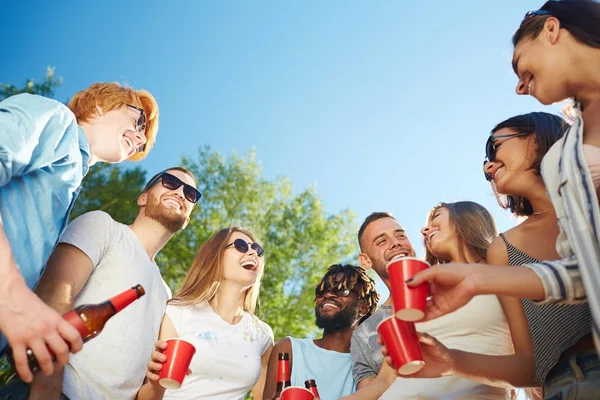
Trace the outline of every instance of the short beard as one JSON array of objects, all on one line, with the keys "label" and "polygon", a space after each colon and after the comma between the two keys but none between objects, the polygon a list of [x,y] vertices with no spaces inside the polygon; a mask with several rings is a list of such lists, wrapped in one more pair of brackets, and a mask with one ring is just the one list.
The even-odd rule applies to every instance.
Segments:
[{"label": "short beard", "polygon": [[347,330],[353,326],[359,319],[359,301],[356,304],[349,306],[338,312],[332,316],[321,316],[317,308],[315,308],[316,320],[316,325],[327,333]]},{"label": "short beard", "polygon": [[159,198],[148,195],[147,199],[147,203],[145,207],[145,216],[158,222],[170,232],[174,233],[182,229],[186,221],[186,217],[176,213],[162,205]]}]

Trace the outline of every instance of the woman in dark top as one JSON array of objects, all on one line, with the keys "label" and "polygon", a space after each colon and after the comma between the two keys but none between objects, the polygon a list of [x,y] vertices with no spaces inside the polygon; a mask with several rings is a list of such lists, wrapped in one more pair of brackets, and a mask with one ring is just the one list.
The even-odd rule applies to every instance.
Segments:
[{"label": "woman in dark top", "polygon": [[[567,398],[577,389],[576,399],[595,398],[600,382],[600,365],[594,347],[591,331],[591,316],[587,303],[568,305],[540,304],[514,297],[500,297],[513,337],[516,353],[512,356],[500,358],[447,349],[431,336],[422,335],[423,349],[427,359],[422,375],[433,373],[459,375],[467,378],[500,386],[531,387],[542,386],[544,399]],[[500,123],[494,128],[486,146],[485,177],[491,183],[501,206],[509,210],[517,217],[526,218],[522,223],[497,237],[488,248],[486,263],[496,265],[520,265],[525,263],[558,259],[555,244],[559,231],[556,215],[540,174],[541,160],[552,145],[561,138],[568,126],[560,117],[546,113],[532,113],[513,117]],[[515,332],[521,332],[524,325],[529,327],[530,338],[519,337]],[[573,358],[576,354],[584,363],[579,370],[573,368]],[[590,367],[596,375],[578,373]],[[529,391],[529,396],[536,397],[535,391]],[[579,387],[574,390],[574,380]],[[555,397],[559,392],[562,397]]]}]

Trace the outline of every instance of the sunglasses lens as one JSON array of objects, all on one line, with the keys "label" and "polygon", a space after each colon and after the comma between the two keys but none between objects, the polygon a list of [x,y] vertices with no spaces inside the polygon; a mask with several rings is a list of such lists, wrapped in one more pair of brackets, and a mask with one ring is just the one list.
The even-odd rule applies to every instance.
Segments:
[{"label": "sunglasses lens", "polygon": [[137,128],[138,132],[143,133],[145,133],[146,125],[146,118],[144,114],[141,114],[137,122]]},{"label": "sunglasses lens", "polygon": [[169,174],[164,173],[166,174],[163,174],[162,179],[163,187],[164,185],[167,189],[174,190],[178,189],[182,184],[182,182],[177,178]]},{"label": "sunglasses lens", "polygon": [[264,253],[264,251],[261,245],[257,243],[253,243],[251,246],[256,252],[259,257],[262,257]]},{"label": "sunglasses lens", "polygon": [[236,249],[237,250],[242,253],[247,253],[249,248],[248,249],[248,245],[245,240],[241,239],[236,239],[234,242],[234,246]]},{"label": "sunglasses lens", "polygon": [[184,195],[189,202],[196,203],[201,197],[201,193],[197,190],[191,186],[190,186],[186,184],[184,186]]},{"label": "sunglasses lens", "polygon": [[485,150],[487,159],[491,162],[495,160],[495,150],[493,142],[493,138],[494,137],[490,136],[487,141]]}]

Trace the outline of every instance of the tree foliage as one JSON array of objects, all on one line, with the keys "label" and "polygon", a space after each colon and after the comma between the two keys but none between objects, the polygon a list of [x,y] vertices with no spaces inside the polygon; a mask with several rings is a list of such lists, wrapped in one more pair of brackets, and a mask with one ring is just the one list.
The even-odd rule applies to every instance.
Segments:
[{"label": "tree foliage", "polygon": [[19,88],[11,84],[0,83],[0,101],[15,94],[26,93],[36,94],[48,97],[54,97],[55,90],[62,84],[62,77],[56,78],[54,77],[55,69],[54,67],[47,67],[45,79],[40,83],[36,83],[34,79],[27,79],[23,87],[19,87]]}]

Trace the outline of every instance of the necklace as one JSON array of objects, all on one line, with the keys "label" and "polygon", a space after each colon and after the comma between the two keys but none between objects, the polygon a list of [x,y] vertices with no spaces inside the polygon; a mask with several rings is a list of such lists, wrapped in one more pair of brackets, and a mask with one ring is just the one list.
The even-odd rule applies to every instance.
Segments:
[{"label": "necklace", "polygon": [[544,214],[552,210],[554,210],[553,206],[552,208],[550,208],[546,210],[532,213],[532,215],[539,215]]}]

